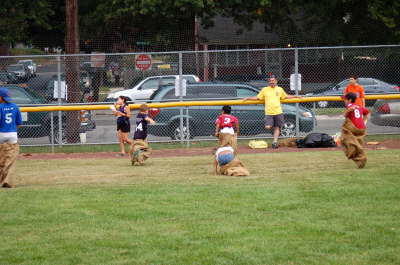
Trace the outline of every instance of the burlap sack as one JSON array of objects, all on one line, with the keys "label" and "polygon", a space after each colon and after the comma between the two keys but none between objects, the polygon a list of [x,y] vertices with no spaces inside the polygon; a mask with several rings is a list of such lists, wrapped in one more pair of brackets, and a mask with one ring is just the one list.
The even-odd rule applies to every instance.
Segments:
[{"label": "burlap sack", "polygon": [[241,161],[237,158],[234,158],[232,161],[225,165],[220,167],[219,169],[219,173],[224,175],[231,176],[248,176],[251,174],[250,173],[245,167]]},{"label": "burlap sack", "polygon": [[1,186],[5,184],[12,186],[14,185],[13,177],[13,172],[15,167],[15,163],[19,152],[19,144],[4,143],[0,145],[0,186]]},{"label": "burlap sack", "polygon": [[219,144],[218,142],[219,147],[231,146],[234,150],[235,155],[237,152],[237,136],[235,133],[234,135],[225,133],[219,133]]},{"label": "burlap sack", "polygon": [[360,129],[354,126],[350,119],[346,119],[342,127],[340,142],[344,149],[345,154],[348,159],[352,159],[356,164],[359,169],[365,167],[367,160],[363,147],[364,141],[364,137],[366,134],[366,129]]},{"label": "burlap sack", "polygon": [[136,163],[140,164],[138,165],[143,165],[145,161],[146,160],[150,157],[152,149],[150,148],[148,143],[147,140],[146,140],[136,139],[138,140],[133,140],[132,146],[131,147],[130,154],[132,165]]}]

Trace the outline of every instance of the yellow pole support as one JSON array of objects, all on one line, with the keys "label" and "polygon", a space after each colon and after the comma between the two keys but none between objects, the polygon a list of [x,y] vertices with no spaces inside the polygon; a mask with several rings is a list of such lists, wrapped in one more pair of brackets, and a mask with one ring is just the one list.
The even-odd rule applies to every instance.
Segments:
[{"label": "yellow pole support", "polygon": [[[211,106],[234,105],[262,104],[265,102],[258,100],[245,101],[243,100],[218,100],[214,101],[192,101],[174,102],[154,103],[150,103],[147,105],[151,108],[183,107],[190,106]],[[92,110],[104,110],[109,109],[110,105],[66,105],[62,106],[49,106],[27,107],[21,107],[21,112],[37,112],[60,111],[69,111]],[[327,96],[323,97],[306,97],[299,99],[288,99],[282,100],[282,103],[298,103],[307,102],[330,101],[342,101],[342,98],[338,96]],[[384,99],[386,100],[393,99],[400,99],[400,94],[389,94],[385,95],[368,95],[364,97],[368,100]],[[130,104],[130,109],[138,109],[141,104]]]}]

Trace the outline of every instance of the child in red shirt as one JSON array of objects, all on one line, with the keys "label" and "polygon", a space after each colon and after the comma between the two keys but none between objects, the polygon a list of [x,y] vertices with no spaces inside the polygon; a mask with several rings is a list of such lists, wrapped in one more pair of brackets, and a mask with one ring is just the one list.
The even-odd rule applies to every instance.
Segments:
[{"label": "child in red shirt", "polygon": [[356,95],[353,93],[349,93],[345,95],[350,99],[345,98],[345,102],[346,106],[345,117],[350,119],[354,126],[360,129],[365,129],[366,127],[366,123],[368,119],[369,114],[369,110],[352,102],[353,98],[352,99],[352,95]]},{"label": "child in red shirt", "polygon": [[217,118],[216,123],[215,136],[219,138],[219,146],[221,147],[226,146],[228,145],[233,147],[236,153],[237,145],[237,136],[239,132],[239,122],[237,118],[235,116],[231,115],[231,107],[229,106],[223,106],[222,110],[222,114]]},{"label": "child in red shirt", "polygon": [[344,115],[346,119],[342,127],[341,143],[344,148],[344,151],[348,159],[352,159],[360,169],[365,166],[367,159],[364,150],[363,151],[364,137],[366,134],[366,126],[365,126],[369,116],[369,111],[365,108],[356,104],[355,103],[358,96],[354,93],[351,92],[346,94],[343,98],[345,103],[346,109]]}]

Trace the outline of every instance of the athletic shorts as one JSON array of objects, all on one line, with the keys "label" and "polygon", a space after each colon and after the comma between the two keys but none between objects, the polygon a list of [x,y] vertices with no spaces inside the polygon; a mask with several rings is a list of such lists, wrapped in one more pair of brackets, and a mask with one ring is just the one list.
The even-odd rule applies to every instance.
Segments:
[{"label": "athletic shorts", "polygon": [[18,141],[18,137],[17,132],[12,132],[4,133],[0,132],[0,144],[6,143],[7,142],[12,144],[16,144]]},{"label": "athletic shorts", "polygon": [[230,162],[234,159],[234,154],[232,153],[221,153],[223,154],[219,154],[217,158],[218,164],[221,166],[228,164]]},{"label": "athletic shorts", "polygon": [[131,128],[129,120],[123,121],[125,120],[118,120],[117,123],[117,131],[120,131],[125,133],[129,133]]},{"label": "athletic shorts", "polygon": [[284,124],[284,116],[283,114],[279,114],[277,115],[266,115],[264,121],[265,119],[265,125],[266,127],[269,126],[281,128]]}]

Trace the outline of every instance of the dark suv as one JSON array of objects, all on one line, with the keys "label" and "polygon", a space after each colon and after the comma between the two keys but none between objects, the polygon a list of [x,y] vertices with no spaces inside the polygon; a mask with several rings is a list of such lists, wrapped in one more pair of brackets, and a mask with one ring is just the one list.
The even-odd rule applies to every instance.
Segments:
[{"label": "dark suv", "polygon": [[[22,112],[23,124],[18,131],[18,136],[21,138],[35,138],[48,136],[51,143],[51,112]],[[15,85],[6,85],[10,92],[12,102],[17,104],[20,106],[42,105],[47,103],[46,99],[45,99],[31,91]],[[57,144],[61,140],[62,142],[66,142],[65,128],[66,124],[66,112],[62,112],[62,118],[63,134],[60,138],[58,127],[58,112],[54,112],[53,122],[54,128],[54,140]],[[95,129],[96,125],[91,119],[90,113],[86,111],[80,111],[80,126],[79,131],[84,132],[90,130]]]},{"label": "dark suv", "polygon": [[[245,84],[210,83],[187,84],[187,93],[183,100],[202,100],[207,101],[221,99],[236,99],[258,95],[259,89]],[[183,133],[185,137],[204,136],[210,136],[214,134],[215,126],[215,120],[221,112],[221,106],[193,106],[188,108],[188,115],[185,114],[187,110],[184,110],[184,122]],[[264,118],[264,106],[260,104],[253,105],[232,105],[232,114],[238,118],[240,123],[240,135],[255,135],[265,133]],[[149,126],[149,134],[157,136],[168,136],[174,139],[179,139],[180,135],[180,107],[171,107],[173,108],[151,109],[150,114],[158,123]],[[294,136],[296,131],[296,108],[294,105],[282,104],[285,122],[281,132],[282,136]],[[299,107],[299,132],[306,132],[312,131],[316,123],[314,114],[310,110],[303,107]],[[152,102],[158,102],[179,101],[179,98],[175,96],[175,86],[164,86],[155,92],[151,98]],[[189,118],[189,130],[186,126],[186,118]]]}]

